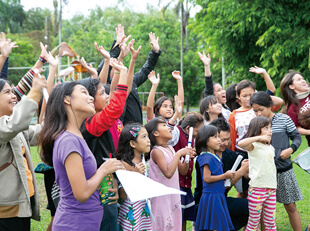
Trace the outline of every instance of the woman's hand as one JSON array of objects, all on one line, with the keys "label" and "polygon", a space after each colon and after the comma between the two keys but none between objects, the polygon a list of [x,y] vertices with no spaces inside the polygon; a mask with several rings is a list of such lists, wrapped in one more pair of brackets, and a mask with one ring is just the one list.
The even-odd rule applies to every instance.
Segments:
[{"label": "woman's hand", "polygon": [[113,173],[118,170],[125,170],[125,169],[124,165],[120,161],[115,158],[112,158],[107,160],[99,167],[102,168],[103,168],[105,172],[105,175],[108,175]]}]

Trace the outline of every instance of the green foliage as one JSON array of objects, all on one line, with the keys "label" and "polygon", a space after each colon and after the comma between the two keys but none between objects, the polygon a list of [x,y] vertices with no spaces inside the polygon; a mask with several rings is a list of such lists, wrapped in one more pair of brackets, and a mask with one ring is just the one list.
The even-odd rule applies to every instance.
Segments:
[{"label": "green foliage", "polygon": [[26,19],[26,15],[23,9],[23,5],[20,5],[20,1],[11,1],[7,0],[7,1],[0,0],[0,31],[6,32],[17,33],[22,31],[22,25],[25,19]]}]

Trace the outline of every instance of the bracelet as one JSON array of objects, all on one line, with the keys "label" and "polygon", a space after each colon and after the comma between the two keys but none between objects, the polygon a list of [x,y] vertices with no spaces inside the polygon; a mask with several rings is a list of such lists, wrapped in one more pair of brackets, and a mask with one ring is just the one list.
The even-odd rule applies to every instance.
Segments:
[{"label": "bracelet", "polygon": [[120,72],[116,71],[115,70],[114,74],[120,74]]},{"label": "bracelet", "polygon": [[47,61],[46,58],[45,60],[42,56],[39,56],[39,61],[43,62],[44,65]]},{"label": "bracelet", "polygon": [[169,119],[172,120],[175,125],[177,121],[171,118]]}]

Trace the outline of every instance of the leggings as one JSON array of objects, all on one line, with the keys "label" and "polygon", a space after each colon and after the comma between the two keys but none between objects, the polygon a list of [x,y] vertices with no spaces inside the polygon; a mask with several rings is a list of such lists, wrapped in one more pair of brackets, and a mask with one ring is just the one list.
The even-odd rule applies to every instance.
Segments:
[{"label": "leggings", "polygon": [[257,188],[249,187],[248,202],[249,200],[249,218],[248,223],[246,229],[246,231],[250,231],[254,230],[254,231],[258,229],[258,225],[260,221],[261,214],[262,210],[263,212],[264,217],[263,218],[266,230],[266,231],[275,230],[276,230],[275,218],[276,208],[276,189],[261,188]]}]

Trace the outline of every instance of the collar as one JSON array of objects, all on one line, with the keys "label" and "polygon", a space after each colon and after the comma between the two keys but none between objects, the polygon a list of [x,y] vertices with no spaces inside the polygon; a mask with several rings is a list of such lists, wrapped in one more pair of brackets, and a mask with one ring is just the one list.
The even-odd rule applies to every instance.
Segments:
[{"label": "collar", "polygon": [[302,99],[306,98],[310,93],[310,89],[309,87],[308,91],[297,94],[296,95],[296,96],[299,100]]}]

